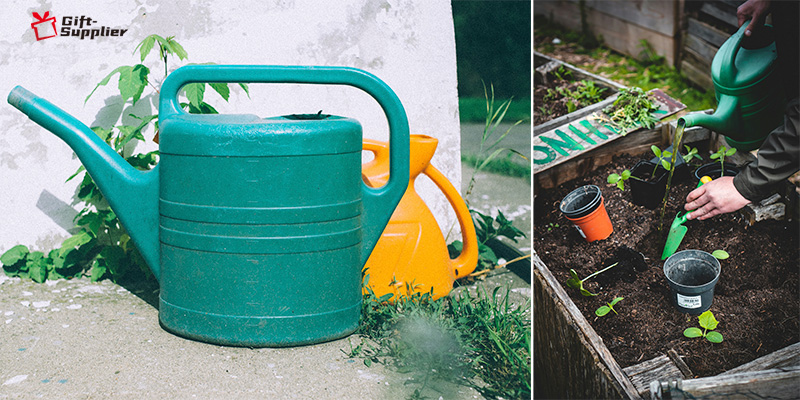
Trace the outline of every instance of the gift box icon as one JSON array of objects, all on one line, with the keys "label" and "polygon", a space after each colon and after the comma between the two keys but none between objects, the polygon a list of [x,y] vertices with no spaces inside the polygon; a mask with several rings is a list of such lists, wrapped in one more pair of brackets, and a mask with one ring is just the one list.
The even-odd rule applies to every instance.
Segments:
[{"label": "gift box icon", "polygon": [[31,26],[35,33],[37,41],[57,36],[56,26],[55,28],[56,18],[54,17],[48,17],[50,12],[45,12],[43,17],[35,11],[32,14],[37,21],[31,24]]}]

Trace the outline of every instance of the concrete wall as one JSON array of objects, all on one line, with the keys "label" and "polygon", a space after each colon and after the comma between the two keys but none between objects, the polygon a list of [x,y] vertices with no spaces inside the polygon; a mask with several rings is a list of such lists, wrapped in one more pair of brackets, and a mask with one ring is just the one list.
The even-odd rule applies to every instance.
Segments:
[{"label": "concrete wall", "polygon": [[[6,103],[5,97],[18,84],[56,104],[90,126],[119,124],[116,118],[131,111],[122,107],[114,79],[83,104],[86,97],[101,79],[119,65],[134,65],[140,61],[132,49],[147,35],[175,36],[189,54],[188,61],[169,60],[170,71],[188,62],[201,63],[304,65],[340,65],[362,68],[376,75],[394,89],[406,108],[412,133],[425,133],[441,140],[434,162],[458,188],[460,184],[460,143],[457,102],[454,33],[449,0],[240,0],[112,0],[87,2],[75,0],[42,1],[6,0],[0,21],[0,179],[0,253],[19,243],[45,250],[55,247],[67,236],[78,205],[72,204],[77,181],[64,182],[81,165],[64,143]],[[353,88],[326,86],[266,85],[252,84],[249,100],[241,90],[234,90],[227,104],[213,92],[205,96],[221,113],[251,113],[264,117],[294,113],[323,112],[357,118],[364,126],[364,137],[388,140],[388,127],[380,107],[365,93]],[[61,36],[36,41],[32,13],[54,15],[58,32],[64,27],[64,16],[86,16],[94,20],[92,28],[103,26],[127,30],[122,36],[91,39]],[[428,181],[417,185],[444,229],[448,229],[454,219],[445,200]],[[163,66],[152,59],[146,63],[152,80],[163,80]],[[140,150],[155,150],[150,130]],[[156,99],[144,98],[136,107],[148,107]]]}]

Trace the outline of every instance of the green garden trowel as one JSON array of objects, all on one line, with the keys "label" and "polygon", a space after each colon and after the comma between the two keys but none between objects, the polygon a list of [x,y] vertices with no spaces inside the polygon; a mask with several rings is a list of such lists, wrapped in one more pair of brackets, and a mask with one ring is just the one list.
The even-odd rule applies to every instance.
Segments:
[{"label": "green garden trowel", "polygon": [[[688,230],[688,228],[683,225],[687,222],[687,215],[694,210],[692,210],[676,216],[673,222],[672,222],[662,255],[662,260],[666,259],[670,256],[675,253]],[[699,187],[706,183],[710,182],[712,179],[707,176],[703,176],[697,186]]]}]

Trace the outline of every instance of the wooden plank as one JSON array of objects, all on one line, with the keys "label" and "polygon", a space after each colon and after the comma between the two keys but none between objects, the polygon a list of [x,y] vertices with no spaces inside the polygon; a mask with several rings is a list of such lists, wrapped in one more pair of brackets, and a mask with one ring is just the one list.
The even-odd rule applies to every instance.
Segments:
[{"label": "wooden plank", "polygon": [[547,267],[534,251],[532,257],[534,265],[533,300],[533,315],[534,381],[534,398],[573,398],[578,399],[603,398],[617,398],[640,399],[638,392],[605,346]]},{"label": "wooden plank", "polygon": [[731,11],[730,7],[714,2],[705,2],[702,6],[700,11],[721,21],[725,23],[734,27],[738,27],[738,20],[736,14],[736,10]]},{"label": "wooden plank", "polygon": [[[587,0],[585,4],[587,8],[597,10],[614,17],[630,23],[662,34],[669,37],[674,36],[677,31],[676,14],[676,2],[672,2],[660,0]],[[579,0],[573,0],[575,3]]]},{"label": "wooden plank", "polygon": [[686,36],[685,47],[684,49],[690,49],[694,51],[703,62],[710,66],[714,57],[719,49],[711,45],[707,42],[701,38],[691,33]]},{"label": "wooden plank", "polygon": [[655,381],[651,383],[651,398],[656,399],[743,399],[747,398],[796,399],[800,396],[800,365],[783,368],[745,372],[694,379],[669,381]]},{"label": "wooden plank", "polygon": [[[536,174],[568,161],[584,153],[618,140],[628,133],[618,132],[607,123],[608,117],[599,110],[594,113],[598,118],[589,117],[554,128],[548,131],[535,133],[532,143],[532,149],[536,154],[533,159],[534,167],[532,171]],[[661,113],[653,114],[662,119],[685,108],[685,105],[674,100],[657,88],[650,92]]]},{"label": "wooden plank", "polygon": [[668,355],[662,355],[655,358],[623,369],[623,370],[636,388],[640,396],[644,397],[649,394],[650,386],[650,382],[655,380],[680,379],[686,378]]},{"label": "wooden plank", "polygon": [[687,32],[707,42],[712,46],[718,49],[730,37],[729,33],[721,31],[714,27],[696,19],[692,18],[688,18]]},{"label": "wooden plank", "polygon": [[[633,57],[638,58],[641,51],[640,40],[647,40],[657,54],[664,56],[668,65],[675,65],[677,53],[677,43],[674,32],[667,34],[623,20],[607,13],[587,7],[587,23],[591,32],[597,37],[602,36],[604,43],[610,48]],[[533,7],[535,15],[543,15],[567,28],[578,32],[582,31],[580,10],[577,0],[537,1]],[[676,7],[670,1],[660,5],[658,0],[646,0],[646,3],[653,3],[653,7]],[[628,1],[616,1],[619,3],[633,9]],[[601,7],[604,0],[595,0]],[[673,15],[670,20],[676,19]]]},{"label": "wooden plank", "polygon": [[710,69],[711,71],[710,63],[705,60],[696,52],[688,47],[684,47],[683,57],[682,61],[692,65],[699,71],[701,71],[707,76],[709,81],[712,81],[710,76]]},{"label": "wooden plank", "polygon": [[699,86],[708,89],[713,89],[713,81],[708,73],[689,63],[684,60],[681,64],[681,72],[690,80]]}]

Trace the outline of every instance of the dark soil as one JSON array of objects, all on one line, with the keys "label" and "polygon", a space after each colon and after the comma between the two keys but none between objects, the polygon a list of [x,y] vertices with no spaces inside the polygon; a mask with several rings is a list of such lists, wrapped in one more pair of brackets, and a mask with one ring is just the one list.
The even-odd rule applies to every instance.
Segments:
[{"label": "dark soil", "polygon": [[[674,348],[698,378],[715,375],[800,341],[800,310],[799,225],[797,221],[762,221],[748,227],[738,212],[718,216],[709,220],[686,222],[688,231],[678,250],[695,249],[711,252],[720,248],[729,253],[731,258],[721,261],[722,270],[711,309],[719,323],[716,330],[725,337],[722,343],[714,344],[702,338],[685,338],[682,333],[687,327],[699,326],[697,318],[678,312],[669,300],[670,290],[662,269],[661,254],[670,224],[684,204],[686,196],[697,184],[689,179],[673,185],[664,219],[663,233],[658,232],[660,209],[651,210],[633,204],[628,183],[624,192],[605,182],[609,174],[631,168],[639,159],[651,157],[644,154],[640,157],[621,156],[592,174],[566,183],[557,188],[536,192],[534,211],[534,249],[563,286],[569,277],[569,269],[574,269],[581,279],[617,261],[617,266],[585,282],[585,287],[598,297],[584,297],[575,289],[565,289],[623,368],[664,354]],[[594,184],[601,188],[614,231],[608,239],[587,243],[557,208],[562,198],[571,191],[585,184]],[[613,307],[618,313],[596,318],[594,311],[617,296],[625,298]]]},{"label": "dark soil", "polygon": [[[562,88],[572,92],[576,91],[580,85],[580,81],[571,81],[560,79],[550,79],[547,83],[541,82],[537,82],[534,89],[534,126],[541,124],[569,113],[569,111],[567,103],[572,102],[574,107],[573,111],[584,107],[591,104],[578,103],[576,100],[564,96],[555,89]],[[601,100],[609,96],[612,92],[606,89],[601,94]],[[543,99],[550,94],[547,101]]]}]

